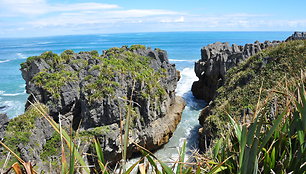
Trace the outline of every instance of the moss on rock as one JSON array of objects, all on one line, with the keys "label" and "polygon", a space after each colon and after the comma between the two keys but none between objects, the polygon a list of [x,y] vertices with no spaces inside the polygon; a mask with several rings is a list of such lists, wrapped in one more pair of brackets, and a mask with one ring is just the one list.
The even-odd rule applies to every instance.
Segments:
[{"label": "moss on rock", "polygon": [[47,140],[45,145],[43,146],[43,150],[40,155],[41,159],[45,161],[49,161],[52,156],[59,156],[60,152],[60,146],[61,138],[59,133],[55,132],[54,132],[49,140]]},{"label": "moss on rock", "polygon": [[79,132],[79,135],[82,137],[95,136],[99,136],[104,135],[110,132],[111,130],[109,125],[105,125],[107,126],[102,126],[96,127],[92,129],[86,130]]}]

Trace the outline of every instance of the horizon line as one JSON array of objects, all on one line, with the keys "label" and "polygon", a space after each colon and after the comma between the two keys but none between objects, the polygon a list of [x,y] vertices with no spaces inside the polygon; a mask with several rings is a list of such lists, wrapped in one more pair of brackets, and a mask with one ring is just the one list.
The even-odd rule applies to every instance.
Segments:
[{"label": "horizon line", "polygon": [[35,38],[39,38],[56,37],[75,36],[87,36],[92,35],[90,36],[99,35],[106,35],[125,34],[134,34],[153,33],[174,33],[193,32],[301,32],[303,31],[295,30],[291,30],[293,31],[287,30],[282,31],[264,30],[214,30],[216,31],[211,30],[203,31],[204,30],[194,31],[190,31],[186,30],[188,31],[152,31],[144,32],[146,31],[140,32],[122,32],[104,33],[98,33],[92,34],[94,33],[82,34],[70,34],[54,35],[36,36],[26,36],[22,37],[18,36],[14,37],[9,36],[7,37],[0,37],[0,39],[18,39]]}]

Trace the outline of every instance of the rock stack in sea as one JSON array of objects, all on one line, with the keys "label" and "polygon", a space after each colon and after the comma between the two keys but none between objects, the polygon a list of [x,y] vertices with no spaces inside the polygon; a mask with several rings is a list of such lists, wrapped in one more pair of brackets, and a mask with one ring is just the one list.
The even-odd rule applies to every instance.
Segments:
[{"label": "rock stack in sea", "polygon": [[254,55],[264,49],[273,46],[278,45],[282,41],[272,41],[274,42],[267,41],[263,43],[257,41],[252,44],[246,44],[242,46],[234,44],[230,45],[226,41],[226,43],[217,42],[204,47],[201,50],[201,59],[195,63],[195,72],[199,80],[194,82],[192,86],[192,91],[194,96],[199,99],[202,99],[208,102],[212,100],[216,94],[216,90],[223,84],[225,76],[227,70],[235,66],[247,58]]},{"label": "rock stack in sea", "polygon": [[[77,132],[81,138],[96,137],[98,138],[104,152],[105,159],[112,163],[120,160],[122,156],[122,147],[121,136],[125,132],[121,129],[126,123],[126,119],[128,112],[130,115],[130,122],[128,152],[127,157],[129,158],[138,151],[133,142],[153,151],[159,148],[169,140],[181,119],[181,114],[185,106],[185,103],[182,98],[175,95],[175,91],[179,78],[179,74],[174,65],[169,63],[166,51],[158,49],[153,49],[140,45],[134,45],[130,47],[124,46],[120,48],[112,48],[105,51],[100,56],[97,51],[75,53],[71,50],[67,50],[60,55],[55,54],[51,52],[46,52],[39,56],[35,56],[28,58],[26,62],[21,65],[22,75],[26,82],[26,92],[30,94],[26,108],[31,108],[31,103],[39,102],[47,106],[50,115],[56,122],[60,122],[63,126],[68,128],[71,126]],[[45,146],[56,138],[52,129],[48,127],[49,133],[44,137],[38,137],[29,130],[32,137],[27,143],[32,145],[15,144],[23,149],[20,153],[26,160],[41,159],[41,154],[38,153],[33,155],[28,147],[32,148],[36,141],[41,142],[40,147],[41,153],[46,150]],[[89,152],[92,149],[83,142],[85,152]]]}]

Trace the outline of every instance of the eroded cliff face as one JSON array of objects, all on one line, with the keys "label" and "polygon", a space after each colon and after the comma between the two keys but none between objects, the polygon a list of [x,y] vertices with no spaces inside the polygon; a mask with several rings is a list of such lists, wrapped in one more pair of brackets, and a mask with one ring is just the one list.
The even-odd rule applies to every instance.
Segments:
[{"label": "eroded cliff face", "polygon": [[231,68],[237,65],[242,61],[249,57],[254,55],[264,49],[273,46],[278,45],[281,41],[274,41],[272,42],[268,41],[261,43],[258,41],[252,44],[246,44],[243,46],[233,44],[217,42],[204,47],[201,50],[201,59],[195,63],[195,72],[199,80],[194,82],[192,86],[192,90],[193,94],[196,98],[205,100],[206,102],[210,102],[216,95],[216,91],[224,82],[226,72]]},{"label": "eroded cliff face", "polygon": [[202,58],[195,65],[195,74],[199,77],[199,81],[194,82],[192,88],[193,94],[197,97],[210,102],[201,112],[199,116],[199,123],[202,126],[199,131],[199,148],[204,151],[210,148],[211,142],[223,132],[227,130],[227,121],[224,115],[229,114],[237,120],[241,120],[246,115],[251,116],[254,112],[259,96],[259,90],[262,86],[265,90],[266,94],[262,93],[262,98],[267,95],[268,89],[272,89],[282,78],[286,77],[290,80],[290,76],[299,76],[301,70],[305,70],[305,41],[298,40],[305,40],[305,33],[296,32],[286,40],[291,42],[275,41],[271,42],[267,41],[263,43],[256,42],[253,44],[247,44],[244,46],[238,46],[234,44],[231,46],[227,43],[222,43],[218,42],[202,48]]},{"label": "eroded cliff face", "polygon": [[294,32],[294,34],[286,39],[286,43],[287,41],[296,40],[306,40],[306,32]]},{"label": "eroded cliff face", "polygon": [[[30,107],[30,103],[39,102],[47,106],[51,117],[57,122],[61,122],[64,127],[71,127],[79,132],[81,139],[85,140],[91,137],[98,137],[104,151],[105,159],[110,162],[115,162],[120,160],[122,156],[122,148],[121,135],[125,133],[122,129],[126,122],[126,117],[129,112],[131,116],[130,123],[128,152],[127,157],[131,157],[138,150],[133,143],[134,142],[150,150],[156,150],[168,141],[181,119],[181,114],[185,106],[185,102],[182,98],[175,95],[175,91],[179,78],[179,74],[174,65],[169,63],[166,52],[159,49],[152,50],[140,45],[135,45],[130,47],[114,48],[104,51],[101,56],[96,51],[76,53],[68,49],[60,55],[55,54],[51,52],[46,52],[39,56],[30,57],[27,61],[21,65],[22,75],[26,82],[26,92],[30,94],[26,108]],[[42,139],[40,147],[44,147],[49,141],[53,141],[54,137],[50,129],[50,134]],[[85,146],[86,142],[82,142],[84,145],[84,150],[90,152],[92,148]],[[31,153],[29,149],[25,149],[22,153],[26,156]],[[31,136],[36,136],[32,131]],[[37,156],[42,155],[38,153]]]}]

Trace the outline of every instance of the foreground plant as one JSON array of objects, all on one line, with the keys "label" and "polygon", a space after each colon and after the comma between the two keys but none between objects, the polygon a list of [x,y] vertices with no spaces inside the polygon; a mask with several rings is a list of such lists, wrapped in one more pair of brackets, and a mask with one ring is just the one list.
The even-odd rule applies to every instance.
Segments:
[{"label": "foreground plant", "polygon": [[[284,91],[275,90],[271,90],[271,96],[262,102],[258,102],[256,110],[254,114],[253,121],[249,122],[245,122],[242,124],[236,121],[228,114],[228,118],[232,126],[233,133],[225,137],[218,140],[213,150],[213,156],[217,161],[221,161],[229,156],[233,156],[230,160],[226,161],[224,165],[227,168],[221,172],[226,173],[238,173],[242,174],[255,173],[305,173],[306,169],[306,145],[305,141],[306,127],[306,104],[305,81],[305,73],[302,72],[301,79],[298,81],[285,81]],[[285,101],[285,105],[274,108],[275,118],[274,120],[269,119],[267,114],[271,107],[269,103],[272,96],[275,97],[275,95],[280,95]]]}]

